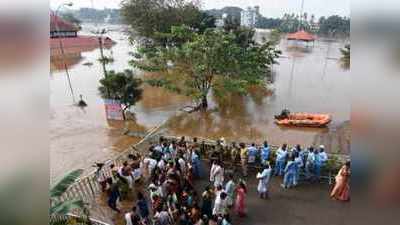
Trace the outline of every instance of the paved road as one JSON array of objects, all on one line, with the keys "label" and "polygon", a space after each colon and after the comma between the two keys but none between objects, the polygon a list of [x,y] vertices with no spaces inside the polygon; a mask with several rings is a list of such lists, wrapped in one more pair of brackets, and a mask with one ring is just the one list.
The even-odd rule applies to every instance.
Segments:
[{"label": "paved road", "polygon": [[[238,218],[232,210],[231,214],[234,225],[336,225],[349,224],[347,213],[349,215],[350,204],[334,201],[329,198],[329,190],[332,188],[327,184],[310,184],[304,183],[293,189],[283,189],[280,185],[283,179],[279,177],[272,177],[270,184],[270,198],[266,200],[258,198],[256,188],[258,184],[254,174],[247,178],[248,191],[247,202],[248,216],[244,218]],[[199,186],[203,187],[208,183],[205,181],[201,181]],[[235,177],[240,177],[240,173],[235,173]]]},{"label": "paved road", "polygon": [[[283,179],[279,177],[272,177],[270,184],[270,198],[267,200],[258,198],[256,190],[257,184],[255,177],[254,170],[253,172],[246,180],[248,187],[248,193],[246,202],[248,211],[248,216],[244,218],[237,217],[233,211],[231,213],[233,225],[337,225],[354,224],[349,220],[350,216],[350,204],[334,201],[329,198],[329,190],[332,188],[327,184],[312,184],[304,183],[293,189],[283,189],[280,185]],[[122,215],[112,212],[104,205],[105,199],[99,202],[102,207],[102,214],[106,214],[108,218],[118,225],[125,225]],[[194,181],[199,194],[201,194],[205,187],[209,184],[207,176],[202,179]],[[132,206],[132,201],[122,201],[120,206],[126,211]],[[240,177],[240,173],[234,173],[237,181]],[[209,165],[203,165],[208,169]]]}]

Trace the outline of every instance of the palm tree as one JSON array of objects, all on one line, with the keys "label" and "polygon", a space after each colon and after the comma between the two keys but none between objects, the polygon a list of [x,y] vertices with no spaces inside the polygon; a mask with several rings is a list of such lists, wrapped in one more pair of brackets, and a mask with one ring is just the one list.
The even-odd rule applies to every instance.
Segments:
[{"label": "palm tree", "polygon": [[50,190],[50,207],[49,211],[50,217],[50,225],[65,225],[70,224],[69,220],[62,216],[66,216],[74,210],[81,210],[85,216],[81,218],[77,217],[78,224],[90,224],[89,216],[88,210],[86,209],[84,201],[80,199],[74,199],[63,201],[59,199],[68,189],[80,176],[83,172],[82,168],[72,171],[66,175],[55,184]]}]

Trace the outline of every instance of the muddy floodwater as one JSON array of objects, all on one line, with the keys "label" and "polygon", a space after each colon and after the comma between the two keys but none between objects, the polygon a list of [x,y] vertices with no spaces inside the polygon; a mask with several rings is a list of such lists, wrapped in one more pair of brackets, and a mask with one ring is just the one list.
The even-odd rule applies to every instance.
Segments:
[{"label": "muddy floodwater", "polygon": [[[146,131],[168,119],[167,130],[168,134],[218,138],[223,137],[228,140],[259,141],[267,140],[276,145],[286,142],[292,145],[298,143],[306,145],[322,142],[329,145],[328,151],[348,151],[340,147],[346,145],[348,137],[342,133],[350,117],[350,72],[340,66],[340,48],[344,46],[344,41],[327,41],[319,40],[305,48],[303,44],[282,40],[278,47],[283,53],[278,65],[273,66],[274,82],[269,91],[251,89],[248,96],[228,96],[222,100],[215,97],[210,93],[210,109],[206,112],[176,115],[177,110],[184,106],[192,104],[189,98],[172,93],[163,89],[144,85],[143,99],[133,108],[135,119],[127,123],[106,120],[103,102],[98,93],[99,80],[104,76],[98,59],[100,55],[99,49],[87,49],[66,51],[65,59],[70,76],[69,81],[59,55],[51,55],[50,96],[51,179],[53,180],[69,170],[77,168],[88,168],[96,161],[103,161],[112,157],[140,139],[123,135],[123,128],[126,126],[135,131]],[[275,125],[273,119],[284,107],[294,112],[329,113],[334,117],[329,127],[324,129],[306,128],[286,128]],[[107,68],[119,71],[130,68],[128,60],[132,57],[128,54],[136,49],[129,44],[128,37],[123,33],[124,27],[108,25],[109,30],[107,35],[117,43],[104,53],[114,58],[114,62]],[[79,99],[80,94],[89,106],[83,109],[73,106]],[[90,34],[96,27],[92,25],[84,25],[81,34]],[[147,76],[138,70],[138,76]]]}]

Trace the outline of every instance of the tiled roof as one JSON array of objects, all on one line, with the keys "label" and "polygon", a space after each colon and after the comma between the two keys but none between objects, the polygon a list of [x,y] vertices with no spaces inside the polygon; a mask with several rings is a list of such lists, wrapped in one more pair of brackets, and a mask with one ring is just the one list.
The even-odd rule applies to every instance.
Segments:
[{"label": "tiled roof", "polygon": [[54,13],[50,13],[50,30],[51,32],[56,31],[77,31],[80,29],[74,25],[64,20],[58,16],[54,15]]},{"label": "tiled roof", "polygon": [[317,38],[315,36],[303,30],[297,32],[288,34],[287,37],[288,40],[294,40],[309,41],[313,41]]}]

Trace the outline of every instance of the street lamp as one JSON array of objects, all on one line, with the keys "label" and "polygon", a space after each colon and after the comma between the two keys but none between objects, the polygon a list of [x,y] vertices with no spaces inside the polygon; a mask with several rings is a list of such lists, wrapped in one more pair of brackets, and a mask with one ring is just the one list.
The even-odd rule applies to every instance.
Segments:
[{"label": "street lamp", "polygon": [[58,18],[59,18],[58,15],[59,10],[64,6],[66,6],[70,7],[74,4],[72,2],[68,2],[66,3],[60,4],[57,8],[54,14],[55,22],[55,27],[57,35],[56,38],[58,38],[59,42],[59,45],[61,53],[62,59],[64,66],[65,71],[67,76],[68,82],[72,97],[73,103],[75,103],[75,99],[73,90],[72,86],[68,69],[67,65],[65,61],[64,48],[63,49],[62,38],[60,34],[59,35]]}]

